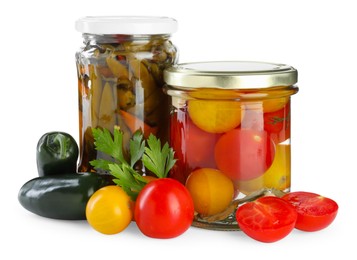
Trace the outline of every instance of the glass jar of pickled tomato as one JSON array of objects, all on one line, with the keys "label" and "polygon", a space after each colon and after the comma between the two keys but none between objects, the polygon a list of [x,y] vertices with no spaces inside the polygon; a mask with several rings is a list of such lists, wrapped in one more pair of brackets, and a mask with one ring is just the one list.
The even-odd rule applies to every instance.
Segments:
[{"label": "glass jar of pickled tomato", "polygon": [[297,70],[290,66],[281,64],[245,61],[230,61],[226,62],[209,62],[180,64],[164,70],[165,91],[171,97],[170,126],[170,143],[174,150],[177,161],[169,176],[185,184],[193,198],[196,212],[194,226],[210,229],[227,230],[235,230],[239,228],[235,218],[235,212],[239,203],[243,199],[265,191],[289,191],[291,178],[290,155],[291,102],[289,97],[298,92],[297,81]]},{"label": "glass jar of pickled tomato", "polygon": [[[167,141],[169,128],[168,122],[169,118],[168,98],[163,91],[163,70],[177,62],[177,50],[170,40],[171,34],[177,30],[177,21],[167,17],[154,17],[101,16],[97,17],[85,17],[76,21],[76,29],[83,35],[83,45],[76,55],[76,60],[78,80],[79,106],[79,134],[80,154],[78,171],[96,171],[90,164],[90,160],[104,158],[104,155],[96,151],[93,144],[92,127],[105,128],[112,132],[115,127],[119,127],[124,133],[123,147],[125,151],[129,149],[129,140],[134,132],[140,129],[146,138],[152,133],[163,141]],[[140,164],[137,168],[145,172],[144,168]]]}]

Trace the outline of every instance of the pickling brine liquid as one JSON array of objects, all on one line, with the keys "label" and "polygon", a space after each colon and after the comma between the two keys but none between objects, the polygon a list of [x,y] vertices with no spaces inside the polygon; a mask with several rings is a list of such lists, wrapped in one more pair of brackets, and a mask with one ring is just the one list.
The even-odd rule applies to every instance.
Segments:
[{"label": "pickling brine liquid", "polygon": [[217,99],[183,98],[172,95],[172,101],[170,127],[170,143],[174,150],[177,161],[170,176],[185,184],[193,197],[197,214],[194,225],[201,227],[208,226],[212,229],[237,229],[234,213],[224,216],[218,216],[228,208],[232,201],[252,194],[263,189],[274,189],[282,191],[289,191],[291,178],[290,165],[290,97],[282,97],[253,101],[239,101],[227,99]]},{"label": "pickling brine liquid", "polygon": [[124,133],[123,144],[124,150],[129,151],[129,140],[135,131],[141,130],[145,138],[152,134],[156,135],[164,144],[168,139],[168,130],[169,110],[168,98],[163,92],[163,70],[177,61],[177,52],[175,46],[169,41],[169,35],[143,35],[139,36],[121,35],[96,35],[84,34],[84,47],[76,55],[78,77],[80,149],[79,171],[95,171],[90,164],[90,160],[104,158],[103,154],[95,150],[92,129],[96,127],[105,128],[112,132],[116,126]]}]

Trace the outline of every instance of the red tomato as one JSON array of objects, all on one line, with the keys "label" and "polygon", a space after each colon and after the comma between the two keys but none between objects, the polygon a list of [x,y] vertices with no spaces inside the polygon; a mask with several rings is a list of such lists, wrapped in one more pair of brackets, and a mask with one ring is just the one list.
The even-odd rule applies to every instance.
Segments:
[{"label": "red tomato", "polygon": [[194,206],[193,201],[187,189],[179,182],[173,179],[167,178],[162,178],[148,183],[140,192],[135,204],[135,220],[140,231],[147,236],[155,238],[171,238],[179,236],[187,230],[192,223],[194,215]]},{"label": "red tomato", "polygon": [[265,131],[260,131],[245,129],[234,129],[223,135],[218,141],[215,147],[215,158],[218,168],[225,174],[233,180],[238,180],[242,181],[256,178],[262,175],[272,164],[275,154],[275,148],[274,144]]},{"label": "red tomato", "polygon": [[184,111],[180,110],[172,116],[171,121],[171,141],[170,139],[171,147],[176,151],[175,156],[178,160],[176,167],[173,170],[170,177],[172,177],[178,180],[184,184],[189,174],[194,170],[198,168],[216,168],[214,157],[214,147],[220,135],[206,132],[196,126]]},{"label": "red tomato", "polygon": [[327,227],[332,223],[336,216],[338,211],[338,204],[334,201],[328,198],[319,195],[314,193],[306,192],[292,192],[283,196],[282,199],[286,200],[293,206],[294,206],[298,214],[298,218],[295,227],[300,230],[307,231],[317,231]]},{"label": "red tomato", "polygon": [[206,132],[197,127],[191,120],[188,120],[186,127],[186,132],[185,130],[186,136],[181,140],[185,143],[186,149],[186,156],[187,162],[192,169],[199,168],[216,168],[214,157],[214,148],[219,136],[218,134],[214,134]]},{"label": "red tomato", "polygon": [[170,128],[170,145],[175,152],[175,157],[177,160],[170,172],[170,177],[171,177],[179,181],[184,185],[187,177],[190,173],[192,169],[186,169],[187,163],[186,165],[184,154],[184,150],[182,146],[182,140],[184,135],[183,131],[186,120],[187,117],[183,111],[179,110],[177,112],[171,115]]},{"label": "red tomato", "polygon": [[249,202],[239,207],[236,213],[236,219],[241,230],[253,239],[263,242],[275,242],[287,236],[294,228],[297,218],[296,210],[291,205],[281,198],[270,196],[262,197],[252,202]]},{"label": "red tomato", "polygon": [[264,128],[272,138],[272,139],[277,141],[279,143],[284,141],[289,138],[290,138],[290,102],[288,102],[285,107],[279,110],[273,112],[265,113],[264,114]]}]

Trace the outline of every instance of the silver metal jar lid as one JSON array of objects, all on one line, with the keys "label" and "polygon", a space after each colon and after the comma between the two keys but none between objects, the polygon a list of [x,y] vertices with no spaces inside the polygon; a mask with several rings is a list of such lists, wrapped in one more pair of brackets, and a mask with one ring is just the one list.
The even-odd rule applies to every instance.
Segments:
[{"label": "silver metal jar lid", "polygon": [[203,88],[236,89],[250,89],[267,88],[279,86],[291,86],[297,82],[297,70],[290,66],[285,64],[270,63],[266,62],[244,61],[214,61],[212,62],[182,63],[168,68],[164,71],[164,80],[167,84],[176,88],[190,89]]}]

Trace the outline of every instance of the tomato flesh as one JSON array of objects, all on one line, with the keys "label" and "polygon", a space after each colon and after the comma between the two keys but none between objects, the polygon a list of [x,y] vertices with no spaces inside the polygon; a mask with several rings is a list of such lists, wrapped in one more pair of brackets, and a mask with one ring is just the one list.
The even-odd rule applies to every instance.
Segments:
[{"label": "tomato flesh", "polygon": [[236,219],[241,230],[253,239],[263,242],[275,242],[287,236],[294,228],[297,218],[297,214],[293,206],[292,206],[284,200],[280,198],[271,196],[262,197],[252,202],[249,202],[239,207],[236,213]]},{"label": "tomato flesh", "polygon": [[179,236],[187,230],[192,223],[194,215],[194,205],[191,197],[188,191],[183,184],[173,179],[165,178],[161,178],[150,182],[141,190],[135,204],[135,220],[140,231],[147,236],[154,238],[171,238]]},{"label": "tomato flesh", "polygon": [[296,192],[292,192],[285,195],[282,198],[290,203],[297,210],[298,217],[295,228],[300,230],[312,232],[313,231],[317,231],[325,228],[331,224],[335,218],[337,214],[338,210],[338,204],[333,200],[329,198],[322,196],[318,194],[307,192],[298,191]]}]

